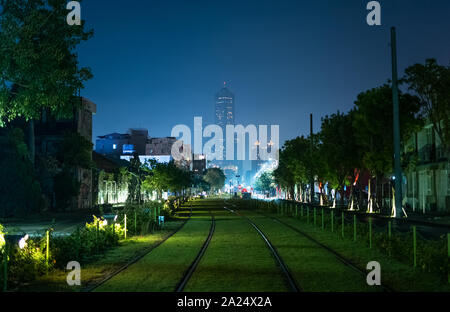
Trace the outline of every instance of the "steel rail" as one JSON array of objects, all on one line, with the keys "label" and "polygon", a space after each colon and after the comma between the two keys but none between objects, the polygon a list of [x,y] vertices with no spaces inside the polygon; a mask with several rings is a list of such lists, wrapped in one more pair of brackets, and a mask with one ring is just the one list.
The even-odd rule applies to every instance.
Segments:
[{"label": "steel rail", "polygon": [[[327,246],[321,243],[309,235],[295,227],[279,219],[265,214],[257,211],[255,211],[259,214],[289,228],[294,231],[308,239],[324,249],[335,256],[338,260],[355,271],[366,277],[368,273],[361,269],[349,260],[334,250]],[[393,289],[385,285],[380,286],[387,292],[394,292]]]},{"label": "steel rail", "polygon": [[211,213],[211,225],[209,234],[202,247],[195,259],[191,264],[178,285],[176,287],[175,292],[182,292],[192,276],[199,264],[209,245],[211,241],[215,231],[215,218],[212,212]]},{"label": "steel rail", "polygon": [[148,249],[148,250],[134,258],[123,266],[119,268],[119,269],[108,275],[98,283],[94,285],[85,287],[82,291],[83,292],[91,292],[93,291],[120,273],[146,256],[150,253],[155,249],[164,243],[170,238],[181,230],[187,222],[191,219],[192,213],[192,205],[191,205],[189,217],[173,232],[162,240],[153,246]]},{"label": "steel rail", "polygon": [[242,215],[235,211],[224,206],[224,208],[230,212],[235,214],[245,219],[250,223],[260,236],[261,236],[272,253],[273,256],[277,262],[283,273],[289,286],[293,292],[298,292],[302,291],[301,287],[298,284],[295,279],[290,272],[288,268],[278,253],[276,249],[272,244],[265,234],[261,231],[257,225],[247,217]]}]

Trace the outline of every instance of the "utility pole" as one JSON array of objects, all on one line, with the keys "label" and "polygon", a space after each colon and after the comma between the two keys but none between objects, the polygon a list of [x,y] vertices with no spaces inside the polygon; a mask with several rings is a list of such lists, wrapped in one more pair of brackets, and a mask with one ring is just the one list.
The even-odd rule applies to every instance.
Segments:
[{"label": "utility pole", "polygon": [[[313,148],[314,144],[313,139],[313,114],[310,114],[310,149],[311,165],[313,161]],[[311,172],[310,181],[310,191],[311,203],[314,203],[315,188],[314,185],[314,176],[312,170],[312,168],[310,168]]]},{"label": "utility pole", "polygon": [[396,39],[396,31],[395,27],[391,27],[391,39],[392,61],[392,81],[393,103],[393,112],[394,150],[394,156],[395,178],[395,218],[401,218],[402,214],[402,176],[400,148],[400,132],[399,109],[398,82],[397,69],[397,62]]}]

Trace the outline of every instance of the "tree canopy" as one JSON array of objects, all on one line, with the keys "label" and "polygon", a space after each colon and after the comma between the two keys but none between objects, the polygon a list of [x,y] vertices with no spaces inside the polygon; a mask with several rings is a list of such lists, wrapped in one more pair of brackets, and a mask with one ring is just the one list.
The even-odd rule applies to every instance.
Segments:
[{"label": "tree canopy", "polygon": [[413,91],[418,96],[422,102],[422,110],[432,124],[448,156],[450,156],[450,66],[440,66],[435,59],[427,59],[424,64],[416,64],[409,67],[405,70],[405,75],[404,80],[409,84],[409,90]]},{"label": "tree canopy", "polygon": [[211,188],[212,189],[216,191],[224,187],[226,178],[224,173],[223,172],[220,168],[211,168],[207,169],[203,178],[210,186]]},{"label": "tree canopy", "polygon": [[83,88],[83,83],[92,77],[90,69],[79,66],[75,48],[83,41],[87,40],[93,35],[93,31],[85,31],[84,23],[80,26],[69,26],[66,21],[67,12],[66,8],[67,0],[0,0],[0,126],[5,126],[7,122],[11,121],[18,117],[28,120],[38,119],[44,109],[48,109],[54,116],[69,117],[78,102],[75,96],[79,90]]}]

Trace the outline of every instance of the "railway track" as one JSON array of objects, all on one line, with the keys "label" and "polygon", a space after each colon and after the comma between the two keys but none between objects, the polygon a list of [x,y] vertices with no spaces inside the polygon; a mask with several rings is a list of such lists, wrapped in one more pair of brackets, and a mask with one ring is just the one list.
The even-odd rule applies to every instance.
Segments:
[{"label": "railway track", "polygon": [[282,259],[275,248],[264,233],[262,232],[256,224],[247,217],[242,215],[235,211],[224,206],[224,209],[245,219],[249,222],[265,242],[282,271],[289,286],[292,292],[298,292],[302,291],[301,287],[298,284],[295,279],[292,275]]},{"label": "railway track", "polygon": [[[334,256],[342,263],[353,270],[362,275],[363,278],[366,278],[367,272],[363,270],[356,265],[351,261],[340,254],[334,250],[323,244],[318,241],[309,235],[297,228],[275,217],[269,216],[261,212],[255,211],[259,214],[271,220],[292,230],[298,234],[306,238],[312,242],[325,250]],[[388,292],[395,292],[393,289],[386,285],[381,284],[383,291]],[[236,209],[237,205],[232,204]]]},{"label": "railway track", "polygon": [[[336,251],[323,244],[304,232],[293,226],[277,218],[272,217],[264,214],[260,212],[257,213],[261,215],[272,220],[273,221],[285,226],[297,233],[301,235],[330,253],[336,257],[342,263],[355,271],[359,273],[366,279],[367,272],[361,269],[352,262],[340,254]],[[392,288],[382,284],[381,286],[385,292],[395,292]]]},{"label": "railway track", "polygon": [[170,238],[180,231],[184,226],[191,218],[192,214],[192,203],[191,203],[189,216],[177,229],[162,240],[141,254],[134,258],[126,264],[107,276],[99,282],[93,285],[85,287],[81,292],[91,292],[93,291],[120,273],[146,256],[151,252],[164,243]]},{"label": "railway track", "polygon": [[[290,229],[306,238],[317,245],[336,257],[340,262],[357,272],[363,276],[363,278],[366,278],[367,272],[363,270],[356,265],[348,259],[344,257],[336,251],[321,243],[309,235],[297,228],[279,219],[265,214],[260,212],[256,212],[259,214]],[[394,290],[388,286],[382,284],[381,286],[385,292],[394,292]]]},{"label": "railway track", "polygon": [[209,234],[202,247],[195,259],[190,266],[184,275],[179,284],[175,287],[175,292],[182,292],[192,276],[201,260],[207,249],[211,241],[215,231],[215,218],[212,212],[211,213],[211,225]]}]

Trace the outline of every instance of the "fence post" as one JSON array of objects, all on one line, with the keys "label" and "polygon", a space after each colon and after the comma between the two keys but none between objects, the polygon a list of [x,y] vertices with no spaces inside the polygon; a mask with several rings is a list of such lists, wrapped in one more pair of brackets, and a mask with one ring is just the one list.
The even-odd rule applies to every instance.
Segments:
[{"label": "fence post", "polygon": [[135,231],[134,231],[135,233],[133,234],[137,235],[137,213],[135,210],[134,215],[134,227]]},{"label": "fence post", "polygon": [[316,226],[316,207],[314,207],[314,226]]},{"label": "fence post", "polygon": [[371,250],[372,246],[372,218],[369,217],[369,247]]},{"label": "fence post", "polygon": [[353,238],[354,242],[356,242],[357,236],[357,224],[356,213],[353,217]]},{"label": "fence post", "polygon": [[322,230],[324,230],[324,208],[322,208],[321,215]]},{"label": "fence post", "polygon": [[417,264],[417,235],[416,226],[413,226],[413,258],[414,268],[416,268]]},{"label": "fence post", "polygon": [[[448,253],[448,259],[450,262],[450,233],[448,233],[447,235],[448,247],[447,245]],[[450,284],[450,270],[448,273],[448,281]]]},{"label": "fence post", "polygon": [[304,213],[303,209],[303,205],[301,205],[301,217],[303,220]]},{"label": "fence post", "polygon": [[125,241],[127,238],[127,216],[128,215],[124,214],[124,231]]},{"label": "fence post", "polygon": [[307,208],[307,224],[309,224],[309,205]]},{"label": "fence post", "polygon": [[49,250],[50,246],[49,241],[49,230],[47,230],[46,233],[46,260],[45,258],[46,262],[46,269],[48,273],[48,268],[49,254]]},{"label": "fence post", "polygon": [[295,217],[298,218],[298,205],[295,205]]},{"label": "fence post", "polygon": [[341,215],[341,224],[342,222],[341,230],[342,238],[344,238],[345,234],[345,220],[344,213],[342,210]]},{"label": "fence post", "polygon": [[334,232],[334,210],[331,210],[331,232]]},{"label": "fence post", "polygon": [[96,236],[96,244],[97,254],[99,251],[99,219],[97,219],[97,223]]},{"label": "fence post", "polygon": [[9,243],[7,242],[5,242],[4,250],[3,267],[3,292],[6,292],[7,290],[8,278],[8,266],[9,248]]}]

